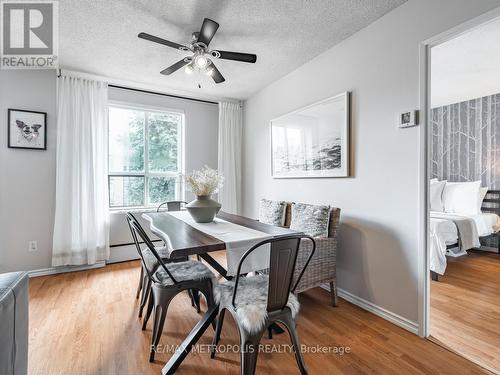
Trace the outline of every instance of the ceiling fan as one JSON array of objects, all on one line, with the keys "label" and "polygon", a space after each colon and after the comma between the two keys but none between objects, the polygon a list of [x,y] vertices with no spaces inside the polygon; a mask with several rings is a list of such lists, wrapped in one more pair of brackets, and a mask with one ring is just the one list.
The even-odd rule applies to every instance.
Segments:
[{"label": "ceiling fan", "polygon": [[183,45],[173,42],[142,32],[137,37],[187,52],[192,52],[193,55],[184,58],[160,72],[162,74],[169,75],[185,66],[185,72],[190,74],[196,71],[204,73],[212,77],[216,84],[226,81],[211,59],[210,58],[231,60],[250,63],[255,63],[257,59],[256,54],[251,54],[218,50],[209,50],[208,46],[220,25],[211,19],[205,18],[199,32],[194,32],[189,46]]}]

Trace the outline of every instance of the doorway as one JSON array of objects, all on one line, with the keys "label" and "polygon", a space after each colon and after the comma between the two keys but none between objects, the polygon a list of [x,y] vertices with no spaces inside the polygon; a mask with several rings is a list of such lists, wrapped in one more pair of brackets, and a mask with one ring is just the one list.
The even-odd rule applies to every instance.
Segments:
[{"label": "doorway", "polygon": [[487,19],[478,19],[425,46],[427,58],[425,109],[427,158],[425,180],[427,205],[430,209],[425,211],[427,254],[425,261],[424,294],[424,336],[493,372],[500,374],[500,215],[500,20],[498,14]]}]

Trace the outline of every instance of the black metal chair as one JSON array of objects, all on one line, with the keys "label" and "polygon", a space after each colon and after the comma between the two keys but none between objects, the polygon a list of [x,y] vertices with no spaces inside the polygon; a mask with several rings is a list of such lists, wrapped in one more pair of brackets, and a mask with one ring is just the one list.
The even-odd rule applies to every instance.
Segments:
[{"label": "black metal chair", "polygon": [[[145,307],[149,297],[151,288],[151,281],[149,277],[145,271],[143,265],[141,265],[141,270],[139,283],[136,295],[136,299],[140,298],[138,317],[141,318]],[[155,247],[155,249],[164,262],[165,263],[187,261],[188,257],[172,260],[167,255],[165,247]],[[195,297],[191,291],[188,291],[192,302],[192,306],[195,307],[197,312],[200,312],[199,301],[198,295]]]},{"label": "black metal chair", "polygon": [[[145,307],[149,297],[151,289],[151,281],[144,269],[144,267],[141,263],[141,270],[139,282],[136,294],[136,299],[140,298],[138,317],[141,318]],[[160,247],[155,247],[155,249],[164,262],[165,263],[184,261],[188,261],[188,257],[184,257],[175,259],[170,259],[165,247],[164,245]],[[195,307],[198,314],[200,311],[199,298],[198,293],[193,293],[192,291],[188,291],[191,301],[193,307]],[[129,224],[129,228],[132,229]],[[137,242],[135,246],[138,246]],[[144,324],[143,331],[145,328]]]},{"label": "black metal chair", "polygon": [[165,201],[167,202],[162,202],[157,208],[157,212],[160,212],[160,209],[164,206],[166,205],[167,207],[167,211],[179,211],[182,209],[182,205],[184,205],[188,203],[184,201]]},{"label": "black metal chair", "polygon": [[[200,292],[204,295],[209,308],[214,305],[213,293],[214,275],[205,265],[200,262],[190,260],[182,262],[165,263],[162,258],[158,253],[148,236],[132,213],[127,213],[127,218],[136,247],[141,259],[142,264],[151,286],[148,305],[142,328],[144,330],[151,314],[154,310],[153,332],[152,336],[150,354],[150,362],[154,361],[155,351],[162,333],[168,307],[171,301],[176,295],[185,290],[195,290]],[[142,251],[137,237],[140,237],[146,246]]]},{"label": "black metal chair", "polygon": [[[166,205],[167,207],[167,211],[179,211],[188,203],[185,201],[176,200],[172,201],[167,201],[163,202],[157,207],[157,211],[155,212],[160,212],[162,207]],[[200,312],[199,297],[198,293],[195,291],[188,291],[192,302],[192,306],[196,308],[197,312]],[[201,261],[200,257],[201,256],[197,255],[197,261]]]},{"label": "black metal chair", "polygon": [[[141,296],[139,311],[139,317],[142,317],[143,310],[147,302],[147,297],[148,297],[151,284],[149,280],[142,267],[138,286],[136,294],[136,300]],[[182,205],[188,203],[184,201],[165,201],[158,206],[156,212],[160,212],[161,207],[167,205],[167,211],[181,211]],[[166,253],[164,247],[156,247],[157,251],[162,258],[165,263],[173,261],[187,261],[189,257],[185,257],[177,259],[170,259]],[[188,291],[193,307],[195,307],[198,313],[200,312],[199,296],[197,292],[193,291]]]},{"label": "black metal chair", "polygon": [[[315,242],[312,237],[304,235],[296,235],[262,241],[249,249],[240,260],[235,280],[219,284],[214,289],[215,298],[219,306],[219,312],[216,329],[211,350],[211,358],[214,358],[216,346],[219,342],[225,311],[229,310],[237,325],[240,337],[241,375],[253,375],[255,372],[260,340],[263,334],[273,324],[280,323],[284,325],[288,331],[292,342],[296,358],[301,374],[307,374],[296,328],[296,318],[298,314],[299,304],[294,292],[315,251]],[[241,277],[240,273],[243,262],[253,251],[270,243],[270,260],[268,274],[262,274],[255,276]],[[303,239],[312,242],[312,249],[306,262],[297,279],[293,280],[295,267],[300,243]]]}]

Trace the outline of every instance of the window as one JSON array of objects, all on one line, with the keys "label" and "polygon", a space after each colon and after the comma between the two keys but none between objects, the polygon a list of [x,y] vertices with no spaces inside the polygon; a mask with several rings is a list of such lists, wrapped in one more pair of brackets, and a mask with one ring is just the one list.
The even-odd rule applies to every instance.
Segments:
[{"label": "window", "polygon": [[183,191],[182,187],[183,159],[183,144],[182,140],[184,117],[182,113],[148,110],[138,108],[113,105],[109,109],[109,204],[111,208],[153,206],[165,201],[182,199]]}]

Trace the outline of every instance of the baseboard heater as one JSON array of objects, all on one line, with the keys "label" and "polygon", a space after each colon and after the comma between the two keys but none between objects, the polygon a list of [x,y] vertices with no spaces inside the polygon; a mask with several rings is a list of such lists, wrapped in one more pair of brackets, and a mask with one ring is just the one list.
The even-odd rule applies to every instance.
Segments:
[{"label": "baseboard heater", "polygon": [[[135,245],[134,241],[129,243],[125,243],[115,244],[110,245],[110,248],[120,247],[124,246],[128,246]],[[162,240],[158,239],[154,240],[152,240],[150,241],[154,243],[158,242],[162,242]],[[144,244],[144,242],[139,242],[139,244]]]},{"label": "baseboard heater", "polygon": [[53,267],[35,270],[28,271],[29,277],[35,277],[51,275],[70,272],[80,271],[99,268],[105,267],[106,264],[105,261],[99,261],[92,265],[71,266],[67,266]]}]

